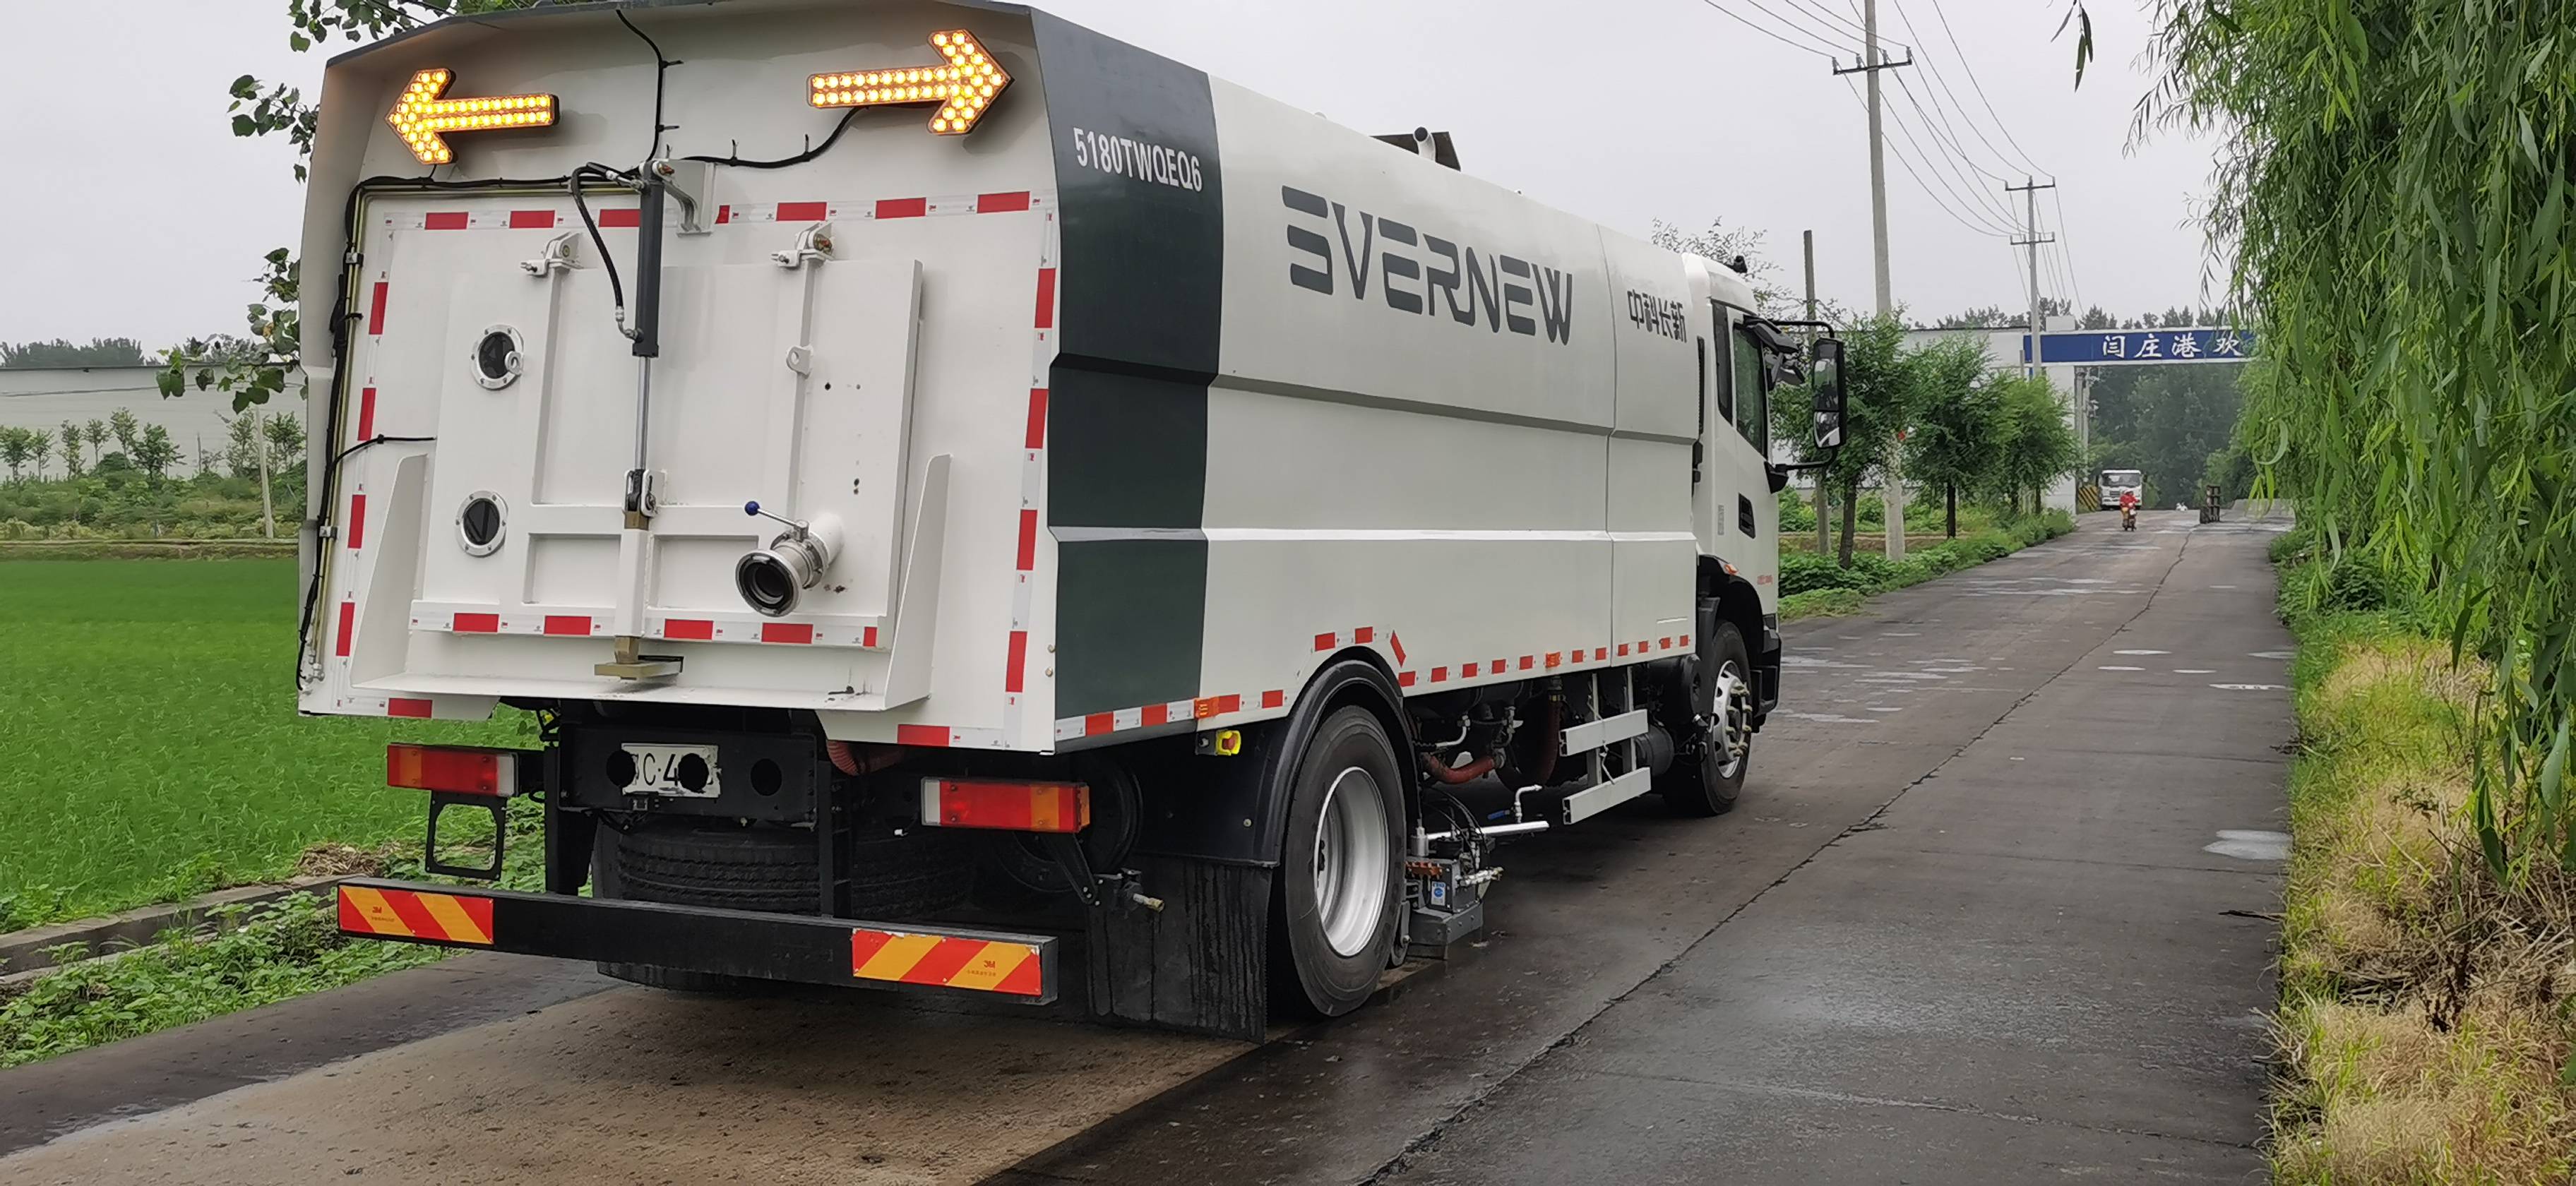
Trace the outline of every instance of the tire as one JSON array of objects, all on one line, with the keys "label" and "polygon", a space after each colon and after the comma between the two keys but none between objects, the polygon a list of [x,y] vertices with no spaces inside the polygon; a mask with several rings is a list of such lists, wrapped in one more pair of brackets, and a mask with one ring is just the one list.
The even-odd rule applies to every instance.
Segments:
[{"label": "tire", "polygon": [[1378,719],[1363,708],[1345,707],[1330,713],[1317,728],[1294,767],[1282,861],[1273,900],[1272,951],[1274,998],[1286,1008],[1328,1017],[1349,1013],[1369,998],[1392,957],[1402,905],[1401,844],[1405,834],[1402,771],[1395,748]]},{"label": "tire", "polygon": [[[1753,670],[1747,646],[1737,627],[1717,618],[1714,601],[1703,599],[1699,615],[1700,635],[1697,663],[1687,684],[1687,704],[1669,706],[1680,751],[1656,786],[1670,811],[1686,817],[1711,817],[1731,811],[1740,797],[1750,763]],[[1741,751],[1730,755],[1724,727],[1715,716],[1716,699],[1730,687],[1742,689],[1734,708]]]},{"label": "tire", "polygon": [[[810,831],[657,819],[626,832],[600,828],[594,854],[598,892],[606,898],[773,913],[819,914],[820,891],[816,844]],[[848,842],[849,912],[856,918],[895,919],[945,909],[966,900],[974,872],[958,836],[932,829],[915,829],[909,836],[855,836]],[[754,988],[760,981],[657,966],[601,963],[602,973],[641,984],[680,991],[732,993]]]}]

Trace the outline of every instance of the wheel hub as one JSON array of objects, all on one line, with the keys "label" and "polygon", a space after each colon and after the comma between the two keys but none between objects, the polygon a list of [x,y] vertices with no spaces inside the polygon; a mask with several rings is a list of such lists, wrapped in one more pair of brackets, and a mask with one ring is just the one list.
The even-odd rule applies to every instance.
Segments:
[{"label": "wheel hub", "polygon": [[1713,682],[1705,742],[1719,758],[1721,777],[1732,778],[1742,767],[1748,754],[1752,736],[1753,699],[1751,685],[1736,662],[1731,659],[1722,664]]},{"label": "wheel hub", "polygon": [[1337,954],[1348,957],[1362,952],[1373,939],[1387,899],[1386,873],[1392,859],[1392,840],[1386,824],[1381,788],[1367,771],[1354,765],[1339,773],[1328,787],[1311,856],[1316,910],[1325,939]]}]

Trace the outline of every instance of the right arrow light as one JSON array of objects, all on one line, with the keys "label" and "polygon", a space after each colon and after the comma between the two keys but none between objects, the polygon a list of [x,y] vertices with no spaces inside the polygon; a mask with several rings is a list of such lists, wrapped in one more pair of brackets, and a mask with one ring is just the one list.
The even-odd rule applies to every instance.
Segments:
[{"label": "right arrow light", "polygon": [[937,103],[928,130],[941,135],[957,135],[971,130],[1012,79],[967,31],[951,30],[932,34],[929,41],[944,56],[946,64],[812,75],[808,102],[816,108],[846,108]]}]

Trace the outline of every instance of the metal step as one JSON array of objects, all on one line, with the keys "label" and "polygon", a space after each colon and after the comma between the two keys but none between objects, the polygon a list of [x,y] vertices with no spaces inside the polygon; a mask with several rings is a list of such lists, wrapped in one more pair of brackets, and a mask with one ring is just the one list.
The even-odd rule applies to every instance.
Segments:
[{"label": "metal step", "polygon": [[1565,755],[1578,754],[1642,735],[1649,729],[1647,713],[1641,709],[1567,727],[1562,730],[1561,752]]},{"label": "metal step", "polygon": [[1651,789],[1651,772],[1641,768],[1629,771],[1600,784],[1568,796],[1561,804],[1562,824],[1572,825],[1646,793]]}]

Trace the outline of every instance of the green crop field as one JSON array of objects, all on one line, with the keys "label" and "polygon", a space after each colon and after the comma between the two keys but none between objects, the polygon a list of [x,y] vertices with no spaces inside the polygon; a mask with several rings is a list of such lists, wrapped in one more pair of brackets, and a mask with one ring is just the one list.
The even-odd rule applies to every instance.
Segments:
[{"label": "green crop field", "polygon": [[513,712],[490,724],[297,716],[292,681],[296,594],[292,560],[0,560],[0,792],[0,924],[91,914],[289,873],[305,847],[326,840],[369,845],[417,835],[426,797],[383,786],[383,748],[388,739],[513,744],[531,728]]}]

